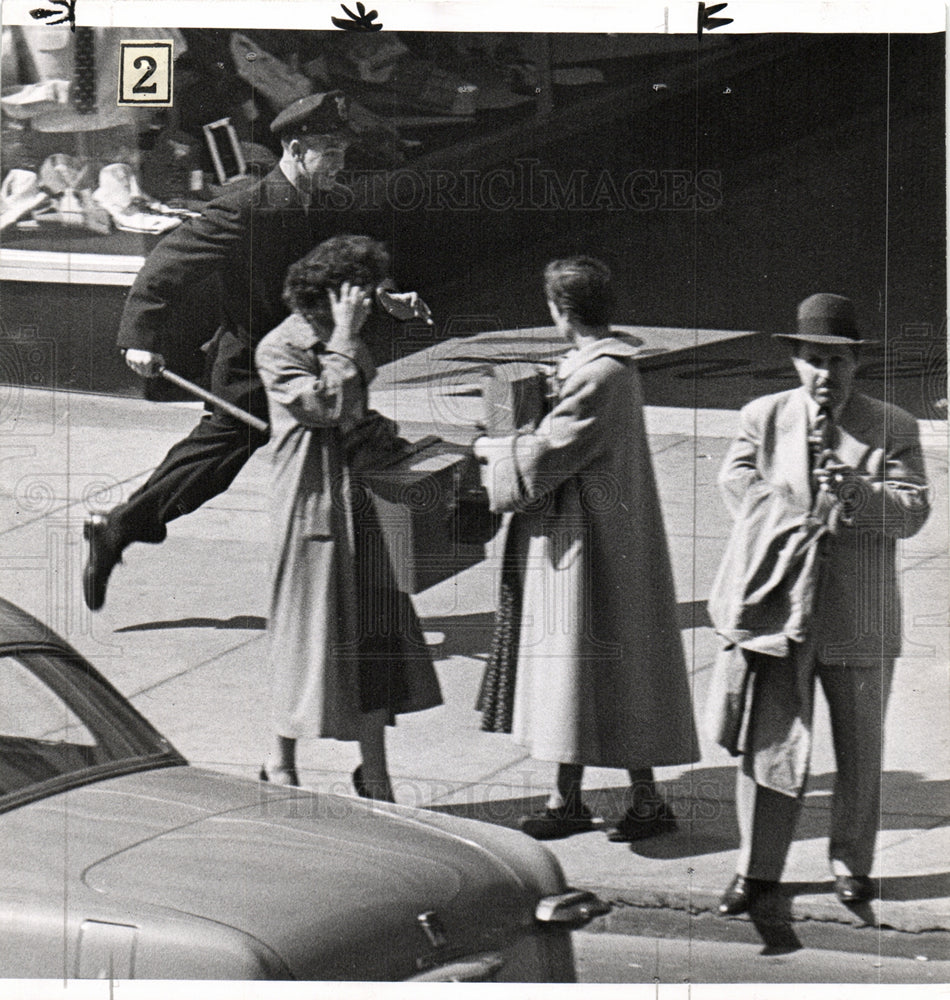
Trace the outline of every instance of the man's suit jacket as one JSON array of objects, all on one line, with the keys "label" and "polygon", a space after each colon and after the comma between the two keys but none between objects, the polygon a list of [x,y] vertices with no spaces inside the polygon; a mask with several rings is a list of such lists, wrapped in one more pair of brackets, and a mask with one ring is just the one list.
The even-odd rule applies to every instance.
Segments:
[{"label": "man's suit jacket", "polygon": [[188,220],[161,240],[147,258],[130,291],[119,328],[118,346],[160,352],[171,333],[175,302],[198,291],[198,286],[214,275],[220,280],[222,317],[214,343],[211,389],[225,398],[266,417],[266,401],[254,364],[254,349],[261,339],[289,314],[281,296],[288,266],[340,228],[339,214],[325,208],[305,211],[297,191],[278,167],[261,180],[211,201],[199,218]]},{"label": "man's suit jacket", "polygon": [[[837,422],[836,456],[860,475],[860,482],[840,512],[837,528],[823,543],[824,553],[819,572],[817,596],[809,629],[820,662],[871,666],[899,655],[901,648],[901,609],[895,562],[895,539],[912,536],[923,526],[928,514],[925,473],[916,419],[897,407],[855,392],[845,405]],[[738,516],[744,495],[752,489],[779,495],[791,515],[807,515],[813,508],[808,439],[809,424],[808,399],[804,387],[752,400],[740,413],[740,433],[730,448],[720,474],[720,485],[733,516]]]}]

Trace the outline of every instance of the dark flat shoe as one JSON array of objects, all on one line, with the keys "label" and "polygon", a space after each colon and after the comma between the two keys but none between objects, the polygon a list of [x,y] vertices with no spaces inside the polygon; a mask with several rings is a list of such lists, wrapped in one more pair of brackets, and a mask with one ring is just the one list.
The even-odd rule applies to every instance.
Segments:
[{"label": "dark flat shoe", "polygon": [[779,883],[775,881],[750,878],[737,874],[727,888],[720,900],[717,911],[720,916],[732,916],[741,914],[748,911],[753,900],[764,893],[777,889]]},{"label": "dark flat shoe", "polygon": [[607,833],[608,839],[613,842],[633,842],[674,832],[678,829],[677,819],[669,805],[664,800],[658,800],[655,807],[647,811],[642,808],[632,807],[628,808],[623,817]]},{"label": "dark flat shoe", "polygon": [[93,611],[98,611],[104,605],[109,577],[116,564],[121,562],[121,547],[115,543],[110,528],[108,514],[94,514],[84,522],[83,531],[84,537],[89,544],[89,553],[83,572],[83,597],[88,608]]},{"label": "dark flat shoe", "polygon": [[840,875],[835,877],[834,884],[835,892],[840,902],[845,905],[851,905],[869,901],[876,896],[872,880],[867,876]]},{"label": "dark flat shoe", "polygon": [[297,772],[295,767],[288,768],[282,767],[270,768],[269,770],[266,765],[262,765],[259,774],[259,780],[277,785],[286,786],[299,787],[299,781]]},{"label": "dark flat shoe", "polygon": [[538,840],[558,839],[593,829],[593,816],[585,805],[572,807],[546,808],[522,817],[518,824],[522,832]]}]

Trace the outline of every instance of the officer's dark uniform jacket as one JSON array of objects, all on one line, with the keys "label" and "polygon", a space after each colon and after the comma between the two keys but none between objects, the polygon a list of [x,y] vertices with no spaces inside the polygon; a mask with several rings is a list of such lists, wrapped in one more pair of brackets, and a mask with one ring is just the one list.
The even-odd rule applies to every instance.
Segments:
[{"label": "officer's dark uniform jacket", "polygon": [[187,221],[162,239],[147,258],[130,291],[120,325],[118,346],[161,353],[173,331],[168,329],[174,318],[173,303],[214,274],[221,282],[221,323],[212,346],[212,391],[266,419],[266,402],[253,362],[254,349],[261,339],[289,313],[281,298],[287,268],[337,229],[340,222],[328,208],[304,209],[299,193],[278,167],[258,182],[210,201],[201,217]]}]

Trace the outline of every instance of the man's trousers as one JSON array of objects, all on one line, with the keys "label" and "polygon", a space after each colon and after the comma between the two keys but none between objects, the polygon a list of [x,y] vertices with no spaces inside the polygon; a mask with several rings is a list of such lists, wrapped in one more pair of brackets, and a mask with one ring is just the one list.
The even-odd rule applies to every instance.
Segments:
[{"label": "man's trousers", "polygon": [[[828,704],[836,766],[831,808],[829,858],[833,875],[869,875],[879,823],[884,718],[893,674],[893,660],[883,660],[876,666],[827,665],[815,662],[803,680],[786,660],[755,656],[755,678],[748,747],[762,745],[764,734],[755,728],[784,717],[804,726],[810,739],[815,674],[819,678]],[[755,781],[755,751],[751,750],[744,755],[737,771],[736,805],[740,830],[740,850],[736,873],[754,878],[780,882],[802,801],[804,787],[796,794],[784,794]]]},{"label": "man's trousers", "polygon": [[197,509],[208,500],[226,490],[254,451],[267,442],[269,436],[224,413],[216,410],[206,413],[188,436],[173,446],[143,486],[136,490],[127,501],[114,507],[109,516],[110,530],[120,548],[136,541],[156,543],[165,540],[167,522]]}]

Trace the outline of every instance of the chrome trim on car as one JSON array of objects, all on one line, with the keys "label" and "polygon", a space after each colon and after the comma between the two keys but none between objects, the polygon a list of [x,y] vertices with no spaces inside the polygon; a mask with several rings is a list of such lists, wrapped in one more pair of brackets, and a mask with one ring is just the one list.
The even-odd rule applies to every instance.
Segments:
[{"label": "chrome trim on car", "polygon": [[535,910],[535,917],[539,922],[546,923],[566,924],[576,928],[585,925],[595,918],[611,911],[611,905],[598,897],[591,891],[570,889],[563,893],[542,898],[538,903]]},{"label": "chrome trim on car", "polygon": [[424,932],[429,942],[433,948],[441,948],[445,946],[447,942],[447,938],[444,926],[435,911],[426,911],[417,915],[417,921]]},{"label": "chrome trim on car", "polygon": [[484,953],[470,956],[424,971],[409,978],[405,982],[492,982],[505,963],[504,957],[499,953]]}]

